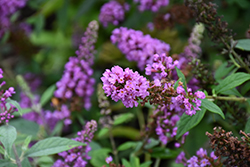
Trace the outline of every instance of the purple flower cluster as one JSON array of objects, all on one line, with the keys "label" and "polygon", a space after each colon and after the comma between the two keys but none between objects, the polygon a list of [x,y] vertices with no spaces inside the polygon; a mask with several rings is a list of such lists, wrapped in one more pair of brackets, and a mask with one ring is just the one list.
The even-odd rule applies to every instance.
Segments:
[{"label": "purple flower cluster", "polygon": [[154,12],[157,12],[161,6],[162,7],[167,6],[169,4],[169,0],[134,0],[134,2],[139,3],[138,9],[141,11],[150,10]]},{"label": "purple flower cluster", "polygon": [[104,27],[107,27],[108,24],[111,23],[114,25],[118,25],[120,22],[124,20],[125,15],[125,11],[128,11],[129,9],[129,5],[126,3],[123,4],[123,5],[118,2],[114,0],[111,0],[111,1],[104,4],[101,8],[99,18],[100,22],[102,23]]},{"label": "purple flower cluster", "polygon": [[138,72],[134,72],[128,68],[127,67],[124,71],[121,67],[117,66],[113,66],[111,70],[107,69],[101,78],[103,85],[104,92],[109,96],[115,101],[121,100],[126,107],[129,107],[138,106],[138,104],[137,100],[142,99],[143,99],[150,94],[147,90],[149,87],[149,82],[145,77],[141,76]]},{"label": "purple flower cluster", "polygon": [[152,38],[150,35],[143,35],[143,33],[142,32],[138,30],[138,31],[124,27],[121,27],[114,30],[113,30],[112,34],[110,38],[112,43],[115,44],[117,43],[118,48],[120,49],[122,53],[126,55],[126,58],[130,61],[136,61],[140,70],[144,70],[146,64],[152,64],[153,62],[153,56],[151,56],[155,54],[168,53],[170,49],[170,48],[169,44],[167,44],[157,39]]},{"label": "purple flower cluster", "polygon": [[[5,90],[0,90],[0,123],[8,123],[10,119],[14,118],[14,115],[11,114],[14,112],[18,110],[11,104],[7,103],[7,99],[12,96],[15,92],[14,88],[13,87],[9,87],[9,89],[4,91]],[[4,78],[3,77],[3,71],[0,67],[0,79]],[[0,84],[0,88],[4,85],[5,85],[6,82],[4,81]]]},{"label": "purple flower cluster", "polygon": [[160,80],[167,77],[169,75],[171,75],[171,73],[175,66],[177,66],[179,62],[176,59],[173,63],[173,61],[172,57],[167,57],[165,53],[159,54],[161,55],[155,54],[153,57],[153,63],[151,64],[147,64],[145,70],[145,74],[148,75],[152,75],[150,74],[154,73],[156,74],[152,77],[155,79],[159,79]]},{"label": "purple flower cluster", "polygon": [[26,3],[27,0],[1,0],[0,3],[0,37],[2,37],[2,36],[6,30],[10,27],[10,16],[20,8],[24,7]]},{"label": "purple flower cluster", "polygon": [[211,157],[210,159],[207,155],[207,151],[202,148],[200,148],[196,153],[197,156],[193,156],[189,159],[187,160],[185,156],[185,154],[186,153],[182,152],[178,155],[176,159],[176,163],[181,163],[185,165],[183,166],[194,167],[203,167],[210,166],[211,164],[209,160],[213,160],[213,161],[217,159],[217,158],[214,154],[214,152],[211,152],[210,157]]},{"label": "purple flower cluster", "polygon": [[[169,142],[175,140],[175,137],[177,133],[177,122],[179,121],[180,117],[180,116],[169,110],[168,110],[166,106],[162,106],[164,107],[159,107],[158,109],[154,111],[154,115],[156,116],[156,122],[157,126],[155,130],[156,134],[159,136],[159,140],[165,145]],[[181,141],[180,142],[176,141],[175,143],[175,147],[178,148],[182,145],[184,144],[186,136],[190,133],[188,132],[186,132],[182,137]]]},{"label": "purple flower cluster", "polygon": [[65,68],[64,73],[60,81],[57,82],[56,85],[58,89],[54,92],[55,97],[64,99],[62,98],[70,99],[75,95],[79,97],[83,98],[84,106],[88,110],[91,106],[91,100],[90,98],[94,91],[93,84],[94,86],[95,81],[91,76],[93,73],[93,71],[89,64],[89,63],[84,60],[80,60],[79,58],[75,57],[70,57],[68,62],[65,64]]},{"label": "purple flower cluster", "polygon": [[67,151],[62,152],[57,155],[61,156],[63,159],[64,160],[58,159],[53,165],[53,167],[85,167],[87,164],[87,160],[91,159],[91,158],[88,154],[88,153],[91,149],[91,146],[90,148],[89,144],[94,136],[94,133],[97,129],[97,125],[96,121],[92,120],[89,122],[87,122],[84,128],[84,130],[77,133],[78,137],[77,137],[74,139],[73,140],[87,144],[86,146],[79,146]]},{"label": "purple flower cluster", "polygon": [[172,108],[177,105],[182,106],[180,105],[184,105],[186,114],[191,116],[195,114],[197,110],[202,110],[199,108],[201,105],[201,100],[198,99],[203,99],[205,98],[205,94],[203,92],[199,91],[198,91],[193,94],[191,88],[187,88],[187,94],[182,86],[178,86],[177,89],[178,96],[174,97],[172,97],[172,100],[173,104]]},{"label": "purple flower cluster", "polygon": [[[65,68],[64,73],[61,79],[61,80],[56,83],[57,89],[54,93],[55,97],[68,100],[72,99],[72,97],[82,98],[84,108],[88,110],[91,106],[91,95],[93,94],[94,90],[93,86],[95,82],[94,78],[90,78],[93,73],[93,69],[91,67],[93,64],[94,55],[93,57],[94,48],[94,44],[96,40],[97,36],[98,24],[96,21],[91,21],[93,22],[90,22],[86,31],[84,35],[85,35],[82,39],[82,43],[79,47],[79,49],[76,53],[78,57],[70,57],[68,62],[65,64]],[[95,38],[96,39],[91,39],[91,38]]]},{"label": "purple flower cluster", "polygon": [[93,65],[94,61],[94,55],[95,49],[94,44],[96,43],[98,35],[97,32],[99,28],[97,21],[96,22],[95,20],[90,22],[85,32],[84,31],[84,35],[81,39],[81,44],[79,46],[78,50],[75,52],[79,59],[84,59],[87,63],[88,61],[89,65]]}]

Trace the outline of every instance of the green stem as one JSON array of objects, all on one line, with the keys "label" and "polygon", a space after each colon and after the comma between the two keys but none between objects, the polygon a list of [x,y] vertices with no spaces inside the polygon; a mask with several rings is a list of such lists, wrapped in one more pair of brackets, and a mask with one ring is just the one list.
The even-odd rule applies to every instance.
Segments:
[{"label": "green stem", "polygon": [[18,167],[22,167],[21,162],[17,153],[17,151],[14,143],[12,147],[13,147],[14,154],[16,159],[16,163]]},{"label": "green stem", "polygon": [[115,162],[118,166],[119,163],[118,154],[118,151],[117,151],[114,139],[111,129],[110,127],[109,132],[109,136],[111,143],[114,156]]},{"label": "green stem", "polygon": [[243,68],[245,68],[248,73],[250,73],[250,69],[249,68],[243,61],[240,57],[234,50],[234,49],[230,47],[228,43],[226,43],[224,39],[221,37],[220,38],[223,43],[227,48],[229,51],[229,53],[233,53],[232,54],[239,62]]},{"label": "green stem", "polygon": [[141,108],[138,108],[137,112],[137,116],[140,128],[141,131],[143,131],[145,127],[145,124],[144,119],[145,121],[144,117],[143,112],[142,114]]},{"label": "green stem", "polygon": [[240,97],[235,97],[221,96],[206,96],[206,99],[221,100],[231,101],[235,101],[244,102],[248,100],[250,98]]},{"label": "green stem", "polygon": [[159,167],[161,159],[159,158],[157,158],[155,162],[154,167]]}]

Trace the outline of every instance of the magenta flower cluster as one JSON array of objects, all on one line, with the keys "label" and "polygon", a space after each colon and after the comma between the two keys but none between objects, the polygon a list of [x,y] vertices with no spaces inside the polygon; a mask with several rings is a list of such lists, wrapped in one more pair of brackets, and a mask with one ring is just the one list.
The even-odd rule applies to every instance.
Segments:
[{"label": "magenta flower cluster", "polygon": [[114,0],[111,0],[111,1],[104,4],[101,8],[99,18],[100,21],[104,27],[107,27],[109,23],[114,24],[112,25],[117,25],[124,20],[125,16],[125,12],[129,10],[129,5],[126,3],[123,4],[123,5],[118,2]]},{"label": "magenta flower cluster", "polygon": [[20,8],[24,7],[27,1],[28,0],[1,0],[0,3],[0,37],[2,37],[2,36],[6,30],[10,27],[10,16],[14,13]]},{"label": "magenta flower cluster", "polygon": [[93,84],[94,86],[95,81],[91,76],[93,73],[93,71],[89,64],[89,63],[84,60],[80,60],[79,58],[75,57],[70,57],[68,62],[65,64],[65,68],[64,73],[60,81],[57,82],[56,85],[58,89],[54,92],[55,97],[62,98],[70,99],[75,95],[79,97],[83,98],[84,106],[88,110],[91,106],[91,100],[90,98],[94,91]]},{"label": "magenta flower cluster", "polygon": [[197,110],[201,110],[200,108],[201,104],[201,100],[198,99],[204,99],[206,97],[204,93],[202,91],[198,91],[193,94],[191,88],[187,88],[187,93],[185,90],[182,86],[178,86],[177,89],[178,96],[174,97],[172,97],[172,102],[180,106],[183,104],[185,108],[185,112],[186,114],[191,116],[195,114]]},{"label": "magenta flower cluster", "polygon": [[139,105],[137,101],[140,99],[144,99],[147,95],[148,97],[149,93],[147,90],[149,87],[149,82],[145,77],[141,76],[138,72],[134,72],[128,68],[127,67],[124,71],[121,67],[117,66],[115,66],[111,68],[111,70],[107,69],[101,78],[103,85],[104,92],[109,96],[115,101],[121,100],[126,107],[131,107]]},{"label": "magenta flower cluster", "polygon": [[87,110],[90,109],[91,105],[91,95],[92,95],[94,91],[94,87],[93,87],[95,82],[94,78],[91,78],[92,74],[93,74],[93,70],[91,67],[93,64],[94,55],[93,57],[94,48],[94,44],[96,41],[96,39],[90,39],[96,37],[97,38],[98,23],[95,21],[91,21],[93,22],[90,22],[83,38],[82,37],[82,42],[83,42],[79,47],[78,51],[76,51],[76,53],[78,57],[70,57],[68,62],[65,64],[65,68],[64,73],[61,79],[61,80],[56,83],[57,89],[54,93],[55,97],[63,99],[72,99],[73,95],[79,97],[83,99],[83,105]]},{"label": "magenta flower cluster", "polygon": [[[0,123],[8,123],[10,119],[14,118],[14,115],[11,114],[14,112],[18,110],[11,104],[7,103],[7,99],[12,96],[15,92],[14,88],[13,87],[9,87],[8,89],[4,91],[5,90],[0,90]],[[0,67],[0,79],[4,78],[3,77],[3,71]],[[4,85],[5,85],[6,82],[4,81],[0,84],[0,88]]]},{"label": "magenta flower cluster", "polygon": [[[186,159],[185,154],[186,153],[182,152],[178,155],[176,159],[176,163],[181,163],[185,166],[192,167],[205,167],[211,165],[211,164],[208,159],[207,152],[207,151],[202,148],[200,148],[196,153],[197,156],[193,156],[189,159]],[[215,156],[214,152],[211,152],[210,156],[213,160],[217,160],[215,159],[219,158]]]},{"label": "magenta flower cluster", "polygon": [[177,66],[179,62],[178,61],[178,60],[173,61],[172,57],[169,57],[164,53],[160,54],[155,54],[153,57],[153,63],[151,64],[147,64],[145,70],[145,74],[148,75],[152,75],[153,72],[154,74],[152,78],[162,80],[160,79],[165,78],[169,75],[171,75],[171,73],[175,66]]},{"label": "magenta flower cluster", "polygon": [[139,3],[138,9],[141,11],[150,10],[154,12],[157,12],[160,8],[168,5],[169,4],[169,0],[134,0],[135,3]]},{"label": "magenta flower cluster", "polygon": [[152,64],[153,62],[153,56],[151,56],[155,54],[168,53],[170,50],[170,45],[163,42],[157,39],[152,38],[150,35],[143,35],[143,33],[142,32],[138,30],[138,31],[124,27],[114,29],[111,36],[111,41],[113,44],[117,44],[117,46],[126,57],[129,61],[136,61],[140,70],[144,70],[146,64]]},{"label": "magenta flower cluster", "polygon": [[85,167],[87,164],[87,160],[91,159],[91,158],[88,154],[88,153],[91,149],[90,145],[89,144],[94,136],[94,133],[97,129],[97,125],[96,121],[92,120],[89,122],[87,122],[83,130],[77,133],[78,137],[77,137],[74,139],[72,139],[86,144],[86,146],[79,146],[74,148],[67,151],[62,152],[58,154],[59,156],[63,158],[63,160],[59,159],[54,163],[52,167]]}]

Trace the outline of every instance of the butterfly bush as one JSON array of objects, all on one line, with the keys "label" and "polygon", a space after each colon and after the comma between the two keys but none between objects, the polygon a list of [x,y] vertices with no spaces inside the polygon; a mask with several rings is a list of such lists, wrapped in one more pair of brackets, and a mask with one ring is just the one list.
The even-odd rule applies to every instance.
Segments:
[{"label": "butterfly bush", "polygon": [[210,157],[207,155],[207,151],[205,149],[201,148],[196,152],[196,155],[198,156],[193,156],[189,159],[188,160],[185,156],[185,153],[183,151],[178,155],[176,159],[176,163],[181,163],[185,166],[192,167],[206,167],[211,166],[211,162],[212,163],[219,157],[215,156],[214,152],[211,152]]},{"label": "butterfly bush", "polygon": [[97,38],[98,23],[95,21],[91,21],[93,22],[90,22],[88,27],[84,35],[85,35],[82,39],[82,44],[80,44],[79,49],[76,51],[77,57],[70,57],[68,62],[65,64],[65,68],[64,73],[61,79],[61,80],[56,83],[57,89],[54,94],[57,98],[70,100],[74,97],[77,97],[82,99],[84,108],[88,110],[91,106],[91,95],[93,94],[94,90],[93,86],[95,82],[94,78],[91,78],[92,74],[93,74],[93,70],[91,67],[93,63],[94,55],[93,56],[94,50],[94,44],[96,40],[91,38]]},{"label": "butterfly bush", "polygon": [[150,10],[154,12],[157,12],[160,8],[168,5],[169,4],[169,0],[134,0],[135,3],[139,3],[138,9],[141,11]]},{"label": "butterfly bush", "polygon": [[88,154],[88,153],[91,149],[90,145],[89,144],[92,140],[94,136],[94,133],[97,129],[97,124],[95,120],[90,120],[92,121],[87,122],[83,130],[77,133],[78,137],[74,138],[73,140],[87,144],[84,146],[79,146],[74,148],[67,151],[62,152],[58,154],[62,159],[58,159],[53,165],[53,167],[85,167],[87,164],[87,160],[91,159],[91,158]]},{"label": "butterfly bush", "polygon": [[100,21],[104,27],[107,27],[109,23],[114,24],[112,25],[117,25],[124,20],[125,16],[125,12],[129,10],[129,5],[126,3],[122,4],[114,0],[110,0],[112,1],[106,3],[102,6],[100,11],[99,18]]},{"label": "butterfly bush", "polygon": [[[13,105],[8,103],[7,101],[9,97],[11,97],[14,93],[15,95],[15,91],[13,87],[9,87],[8,89],[4,91],[5,90],[0,90],[0,119],[0,123],[8,123],[10,119],[14,118],[13,112],[17,111],[17,110]],[[0,79],[4,78],[3,77],[3,71],[0,67]],[[2,88],[2,86],[6,84],[5,80],[4,82],[3,80],[0,85],[0,89]]]},{"label": "butterfly bush", "polygon": [[153,56],[152,55],[156,54],[167,53],[171,50],[169,44],[167,44],[157,39],[153,38],[149,35],[143,35],[142,31],[130,29],[124,27],[114,29],[110,38],[112,43],[117,45],[117,46],[126,57],[129,61],[133,61],[137,62],[137,64],[140,70],[144,70],[146,64],[152,64],[153,60]]},{"label": "butterfly bush", "polygon": [[107,69],[101,78],[103,85],[104,92],[109,96],[115,101],[121,100],[126,107],[129,107],[138,106],[138,102],[136,102],[140,99],[144,99],[147,95],[148,97],[149,93],[147,89],[149,86],[149,82],[145,77],[141,76],[138,72],[134,72],[128,68],[127,67],[124,71],[121,67],[117,66],[115,66],[111,68],[111,70]]},{"label": "butterfly bush", "polygon": [[10,26],[11,25],[10,16],[14,13],[19,9],[25,6],[27,1],[28,0],[1,0],[0,3],[0,37],[2,37],[4,33]]}]

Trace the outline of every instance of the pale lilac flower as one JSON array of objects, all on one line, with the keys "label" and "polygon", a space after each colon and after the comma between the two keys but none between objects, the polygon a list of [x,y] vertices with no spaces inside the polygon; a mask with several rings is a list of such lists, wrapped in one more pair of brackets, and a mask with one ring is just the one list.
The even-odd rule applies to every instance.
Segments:
[{"label": "pale lilac flower", "polygon": [[110,156],[105,159],[105,160],[107,164],[111,163],[113,160],[112,156]]}]

